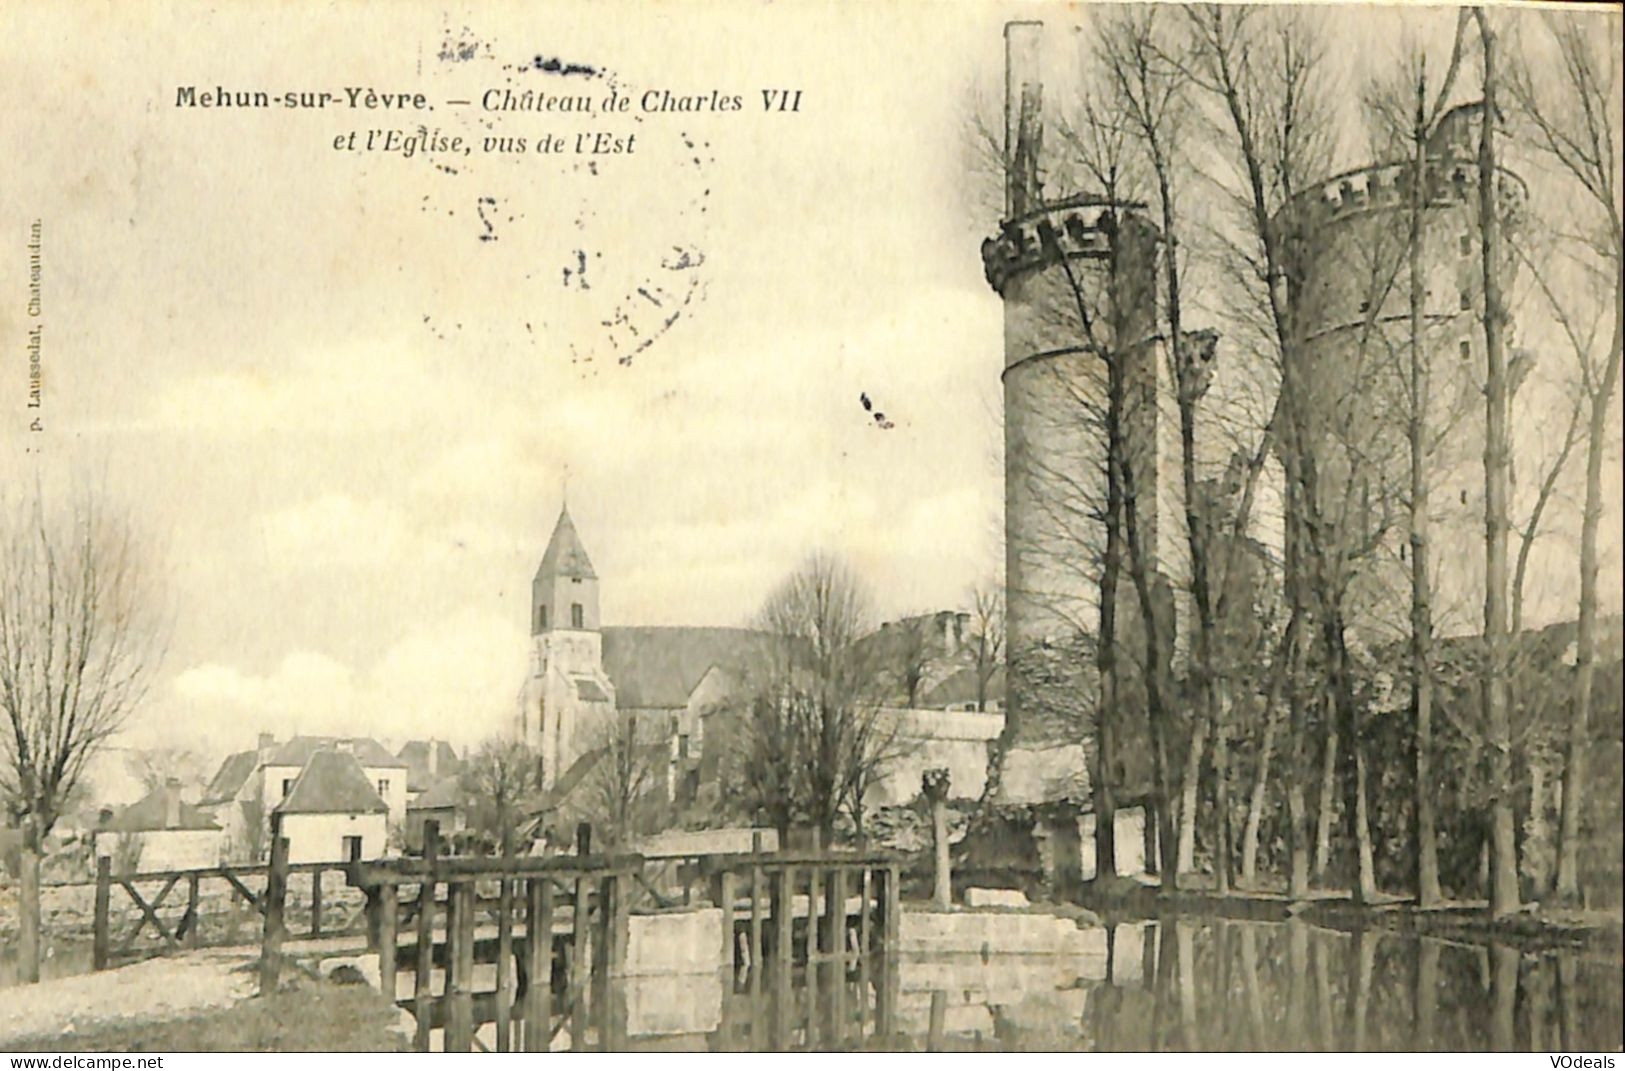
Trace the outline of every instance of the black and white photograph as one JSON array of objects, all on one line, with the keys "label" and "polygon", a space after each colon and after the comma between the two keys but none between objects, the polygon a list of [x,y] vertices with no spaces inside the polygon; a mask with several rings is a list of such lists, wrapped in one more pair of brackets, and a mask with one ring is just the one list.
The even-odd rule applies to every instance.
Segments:
[{"label": "black and white photograph", "polygon": [[1625,465],[1619,385],[1625,310],[1621,5],[1614,3],[997,2],[794,0],[0,2],[0,1049],[15,1067],[185,1068],[194,1053],[1531,1053],[1554,1067],[1612,1069],[1625,1043]]}]

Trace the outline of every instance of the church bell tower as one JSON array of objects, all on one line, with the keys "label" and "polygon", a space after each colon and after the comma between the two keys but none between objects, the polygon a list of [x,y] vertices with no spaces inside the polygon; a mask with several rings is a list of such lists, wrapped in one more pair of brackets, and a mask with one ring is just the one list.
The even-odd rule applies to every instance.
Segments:
[{"label": "church bell tower", "polygon": [[521,696],[518,739],[540,751],[545,784],[553,785],[581,753],[593,747],[594,727],[609,721],[614,712],[614,689],[603,669],[600,627],[599,581],[567,508],[562,508],[533,580],[530,613],[531,667]]}]

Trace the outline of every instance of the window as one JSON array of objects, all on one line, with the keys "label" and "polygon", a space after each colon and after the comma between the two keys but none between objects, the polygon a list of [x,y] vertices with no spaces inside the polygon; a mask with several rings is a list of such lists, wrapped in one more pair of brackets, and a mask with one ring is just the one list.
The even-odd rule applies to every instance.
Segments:
[{"label": "window", "polygon": [[1470,294],[1466,290],[1462,290],[1459,296],[1459,308],[1463,311],[1467,311],[1471,309],[1472,305]]},{"label": "window", "polygon": [[1462,339],[1459,347],[1461,358],[1465,360],[1471,358],[1472,354],[1471,341],[1466,339]]},{"label": "window", "polygon": [[363,842],[362,837],[357,835],[342,836],[342,858],[349,860],[358,860],[362,858]]},{"label": "window", "polygon": [[678,759],[685,760],[689,758],[690,750],[690,742],[688,734],[680,734],[678,738]]},{"label": "window", "polygon": [[1460,237],[1459,244],[1460,252],[1462,256],[1470,256],[1472,249],[1472,241],[1470,232],[1463,232]]},{"label": "window", "polygon": [[571,606],[571,628],[580,629],[584,627],[584,609],[581,603],[573,603]]},{"label": "window", "polygon": [[294,780],[293,778],[286,778],[282,780],[281,793],[283,798],[286,798],[290,791]]},{"label": "window", "polygon": [[539,607],[539,616],[538,621],[539,629],[544,631],[548,629],[548,607],[544,604]]},{"label": "window", "polygon": [[377,791],[380,796],[387,797],[390,790],[390,781],[386,778],[382,778],[377,781]]}]

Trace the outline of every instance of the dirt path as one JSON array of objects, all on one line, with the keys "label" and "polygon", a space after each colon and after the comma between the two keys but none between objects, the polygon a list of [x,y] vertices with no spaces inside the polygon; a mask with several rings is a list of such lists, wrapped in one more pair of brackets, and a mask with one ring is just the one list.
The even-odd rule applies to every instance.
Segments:
[{"label": "dirt path", "polygon": [[12,1039],[58,1035],[69,1047],[76,1031],[90,1024],[112,1020],[150,1020],[171,1019],[233,1004],[255,993],[258,979],[250,967],[258,950],[215,949],[141,962],[113,970],[77,975],[0,991],[0,1050]]}]

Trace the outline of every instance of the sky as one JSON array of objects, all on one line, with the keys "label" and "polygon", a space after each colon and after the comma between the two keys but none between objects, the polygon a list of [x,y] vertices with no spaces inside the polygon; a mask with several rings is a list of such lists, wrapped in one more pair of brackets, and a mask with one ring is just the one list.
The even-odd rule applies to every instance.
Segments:
[{"label": "sky", "polygon": [[[970,172],[970,112],[999,94],[1005,17],[1048,17],[1064,38],[1071,7],[925,4],[481,5],[477,12],[439,4],[144,5],[141,10],[88,2],[46,11],[8,4],[0,14],[0,98],[20,102],[0,119],[0,156],[17,162],[0,195],[7,245],[0,257],[0,474],[7,489],[38,480],[51,497],[101,493],[128,515],[165,586],[166,654],[127,739],[221,749],[249,745],[259,730],[475,740],[506,728],[525,672],[529,583],[564,497],[601,578],[603,621],[618,625],[743,625],[777,580],[820,547],[845,555],[870,585],[881,618],[957,605],[998,563],[1000,306],[983,279],[978,244],[991,229],[984,181]],[[333,93],[328,107],[248,109],[177,106],[181,87]],[[486,90],[629,99],[612,115],[481,109]],[[423,125],[437,142],[460,136],[472,151],[354,151],[342,139]],[[426,96],[434,111],[348,108],[344,86]],[[22,333],[43,324],[44,398],[27,409]],[[28,225],[41,221],[42,312],[26,317]],[[1335,12],[1345,38],[1385,40],[1395,22]],[[764,110],[762,90],[800,91],[798,111]],[[578,154],[578,137],[601,135],[632,152]],[[703,111],[644,110],[645,95],[697,103]],[[526,153],[486,151],[485,138],[527,139]],[[564,151],[535,152],[545,134]]]}]

